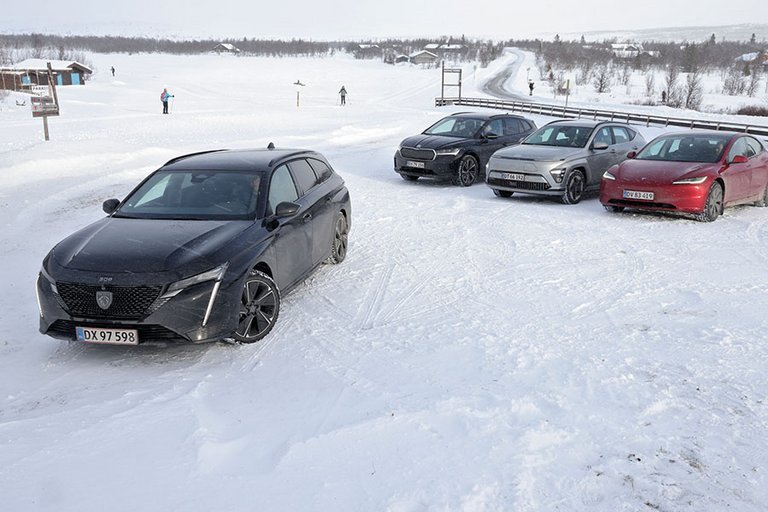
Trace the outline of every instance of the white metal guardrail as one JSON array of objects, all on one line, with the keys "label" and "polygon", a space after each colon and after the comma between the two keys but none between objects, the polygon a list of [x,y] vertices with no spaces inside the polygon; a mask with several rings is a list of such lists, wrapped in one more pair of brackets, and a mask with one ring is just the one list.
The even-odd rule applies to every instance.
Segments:
[{"label": "white metal guardrail", "polygon": [[742,132],[762,136],[768,136],[768,126],[752,125],[711,120],[678,118],[647,114],[609,111],[577,107],[569,107],[547,104],[489,98],[445,97],[435,99],[436,106],[458,105],[465,106],[485,107],[527,113],[567,118],[581,118],[599,120],[621,121],[629,123],[639,123],[649,125],[675,126],[694,129],[707,129]]}]

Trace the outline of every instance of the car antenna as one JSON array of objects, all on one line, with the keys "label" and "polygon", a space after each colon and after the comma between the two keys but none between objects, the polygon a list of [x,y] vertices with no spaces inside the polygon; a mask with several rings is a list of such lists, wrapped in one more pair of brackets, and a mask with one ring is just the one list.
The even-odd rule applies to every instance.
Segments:
[{"label": "car antenna", "polygon": [[275,149],[275,146],[273,142],[270,142],[267,147],[267,149],[271,150]]}]

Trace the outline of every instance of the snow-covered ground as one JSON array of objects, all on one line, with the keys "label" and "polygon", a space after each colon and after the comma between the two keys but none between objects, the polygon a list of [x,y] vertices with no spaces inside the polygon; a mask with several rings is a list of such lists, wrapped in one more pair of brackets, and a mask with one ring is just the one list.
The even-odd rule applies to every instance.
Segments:
[{"label": "snow-covered ground", "polygon": [[[427,182],[405,183],[391,168],[397,142],[454,110],[433,108],[441,72],[351,59],[274,59],[148,55],[93,55],[98,72],[86,86],[59,88],[63,115],[50,121],[51,142],[43,142],[41,121],[7,98],[0,111],[0,244],[3,265],[0,310],[0,509],[10,511],[178,510],[189,511],[684,511],[764,511],[768,501],[767,468],[768,209],[738,206],[712,224],[651,214],[607,214],[594,197],[574,206],[521,195],[502,201],[481,184],[465,189]],[[103,199],[123,196],[144,176],[175,155],[212,148],[264,147],[270,140],[283,147],[306,147],[322,151],[345,179],[352,194],[354,219],[348,259],[341,265],[323,267],[285,298],[277,328],[261,344],[126,348],[68,344],[38,334],[34,282],[43,256],[56,241],[100,216]],[[175,95],[172,116],[161,116],[160,92],[166,84]],[[479,70],[465,84],[465,95],[477,94],[490,70]],[[343,83],[350,93],[347,107],[339,107],[336,94]],[[295,80],[306,83],[296,108]],[[639,127],[647,139],[660,131]]]}]

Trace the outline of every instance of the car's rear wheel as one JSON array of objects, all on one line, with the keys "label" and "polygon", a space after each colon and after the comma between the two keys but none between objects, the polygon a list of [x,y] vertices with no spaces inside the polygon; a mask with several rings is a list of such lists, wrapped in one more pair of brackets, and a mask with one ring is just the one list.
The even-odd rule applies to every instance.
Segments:
[{"label": "car's rear wheel", "polygon": [[562,202],[569,205],[576,204],[582,199],[585,187],[585,178],[583,173],[577,169],[568,174],[565,184],[565,192],[562,198]]},{"label": "car's rear wheel", "polygon": [[401,178],[406,181],[412,182],[417,181],[419,177],[417,176],[410,175],[404,174],[400,174]]},{"label": "car's rear wheel", "polygon": [[713,222],[723,212],[723,189],[719,182],[714,182],[710,188],[704,208],[704,209],[697,217],[698,220],[704,222]]},{"label": "car's rear wheel", "polygon": [[328,260],[329,263],[334,264],[340,263],[346,258],[348,243],[348,232],[349,230],[346,218],[342,212],[339,212],[336,221],[334,231],[333,243],[331,251],[331,255]]},{"label": "car's rear wheel", "polygon": [[493,193],[498,197],[507,198],[511,197],[513,194],[513,192],[509,191],[494,189],[493,188]]},{"label": "car's rear wheel", "polygon": [[454,184],[459,186],[466,187],[470,186],[475,183],[478,175],[479,165],[475,157],[466,154],[461,160],[458,167],[457,173],[453,180]]},{"label": "car's rear wheel", "polygon": [[620,213],[624,211],[625,207],[619,206],[608,205],[604,205],[605,209],[610,212],[615,213]]},{"label": "car's rear wheel", "polygon": [[279,290],[273,280],[266,274],[257,270],[252,270],[244,282],[239,309],[239,320],[238,327],[234,334],[235,340],[242,343],[252,343],[258,341],[267,335],[274,326],[279,316],[280,302]]}]

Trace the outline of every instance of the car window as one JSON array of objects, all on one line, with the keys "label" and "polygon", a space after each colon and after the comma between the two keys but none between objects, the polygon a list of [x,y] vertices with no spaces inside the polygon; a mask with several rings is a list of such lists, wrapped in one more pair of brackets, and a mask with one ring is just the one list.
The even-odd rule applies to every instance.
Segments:
[{"label": "car window", "polygon": [[328,179],[332,174],[332,172],[328,165],[321,161],[316,159],[309,158],[308,161],[315,171],[318,176],[318,182],[322,182]]},{"label": "car window", "polygon": [[288,164],[298,185],[300,190],[305,193],[315,186],[318,182],[317,176],[311,166],[303,159],[290,161]]},{"label": "car window", "polygon": [[763,150],[763,145],[757,140],[751,137],[744,137],[751,157],[760,154]]},{"label": "car window", "polygon": [[483,129],[483,135],[488,135],[486,134],[492,133],[498,136],[504,135],[504,128],[502,119],[494,119],[486,125]]},{"label": "car window", "polygon": [[583,126],[561,125],[556,125],[542,127],[527,138],[523,143],[527,145],[563,146],[570,147],[585,147],[593,130],[592,127]]},{"label": "car window", "polygon": [[268,214],[274,213],[274,208],[282,202],[295,202],[298,198],[297,189],[288,169],[287,165],[282,165],[273,171],[268,198]]},{"label": "car window", "polygon": [[610,146],[613,144],[613,141],[611,133],[611,128],[606,126],[600,129],[595,136],[593,143],[604,143]]},{"label": "car window", "polygon": [[517,135],[525,130],[522,128],[520,120],[513,118],[504,118],[504,135],[506,136]]},{"label": "car window", "polygon": [[615,126],[611,128],[616,144],[626,143],[631,141],[633,137],[631,137],[629,132],[626,128]]},{"label": "car window", "polygon": [[729,151],[727,161],[731,162],[735,156],[743,156],[748,157],[748,148],[745,137],[739,137],[734,143]]},{"label": "car window", "polygon": [[652,160],[714,163],[721,159],[724,148],[730,137],[729,135],[717,134],[677,134],[657,138],[640,151],[635,158],[639,160]]},{"label": "car window", "polygon": [[474,137],[478,132],[484,123],[483,119],[479,119],[460,117],[449,117],[443,119],[424,131],[424,134],[431,135],[439,135],[455,137],[468,138]]}]

